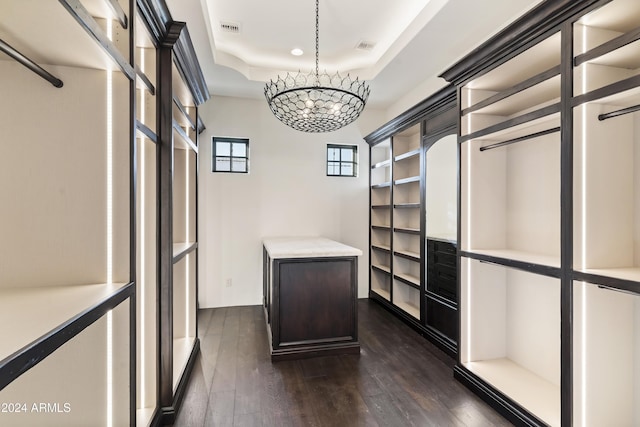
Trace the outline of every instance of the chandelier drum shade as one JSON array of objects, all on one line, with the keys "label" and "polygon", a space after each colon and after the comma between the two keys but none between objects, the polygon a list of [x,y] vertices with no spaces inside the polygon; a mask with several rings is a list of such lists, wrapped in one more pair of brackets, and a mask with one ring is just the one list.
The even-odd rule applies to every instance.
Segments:
[{"label": "chandelier drum shade", "polygon": [[264,93],[270,108],[273,113],[281,122],[294,129],[305,132],[328,132],[337,130],[351,123],[357,119],[365,107],[370,91],[366,82],[351,78],[348,74],[344,77],[338,73],[331,75],[325,73],[319,74],[319,0],[316,0],[316,66],[315,73],[304,73],[288,74],[283,78],[279,76],[276,81],[271,80],[265,87]]}]

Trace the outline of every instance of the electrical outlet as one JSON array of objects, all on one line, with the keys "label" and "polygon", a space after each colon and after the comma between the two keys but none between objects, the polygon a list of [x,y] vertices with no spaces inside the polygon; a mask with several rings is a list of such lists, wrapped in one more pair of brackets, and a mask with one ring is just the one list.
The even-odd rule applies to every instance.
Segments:
[{"label": "electrical outlet", "polygon": [[227,278],[226,281],[226,287],[232,287],[232,280],[231,278]]}]

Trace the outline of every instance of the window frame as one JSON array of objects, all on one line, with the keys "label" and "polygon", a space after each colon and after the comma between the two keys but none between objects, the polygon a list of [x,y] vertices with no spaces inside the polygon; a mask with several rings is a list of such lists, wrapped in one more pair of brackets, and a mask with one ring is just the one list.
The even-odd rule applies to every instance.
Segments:
[{"label": "window frame", "polygon": [[[224,137],[212,137],[211,156],[211,173],[222,173],[249,174],[249,155],[250,143],[248,138]],[[225,142],[230,144],[229,155],[218,155],[217,150],[217,142]],[[245,148],[245,156],[240,156],[234,155],[233,150],[233,144],[244,144]],[[233,170],[233,159],[240,159],[244,160],[246,166],[244,171]],[[229,160],[229,170],[219,170],[216,168],[217,160],[220,158]]]},{"label": "window frame", "polygon": [[[350,144],[343,144],[327,143],[326,156],[326,176],[331,177],[358,177],[358,146]],[[352,154],[352,161],[342,160],[342,149],[350,149]],[[330,160],[329,155],[330,149],[339,149],[339,160]],[[343,164],[351,164],[353,173],[348,175],[342,173],[342,168]],[[340,173],[336,174],[329,174],[329,168],[330,164],[333,164],[333,166],[338,165]]]}]

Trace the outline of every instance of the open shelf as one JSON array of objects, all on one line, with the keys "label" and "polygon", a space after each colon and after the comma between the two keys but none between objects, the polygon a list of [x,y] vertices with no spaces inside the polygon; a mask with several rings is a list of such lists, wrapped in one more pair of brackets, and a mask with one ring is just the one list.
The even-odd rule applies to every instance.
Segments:
[{"label": "open shelf", "polygon": [[394,288],[393,291],[393,304],[407,313],[416,319],[420,319],[420,291],[414,287],[394,278],[393,283]]},{"label": "open shelf", "polygon": [[395,255],[400,256],[407,259],[418,262],[420,261],[420,253],[406,250],[395,250],[394,253]]},{"label": "open shelf", "polygon": [[523,271],[485,263],[463,257],[461,268],[461,361],[463,365],[550,425],[560,425],[560,280]]},{"label": "open shelf", "polygon": [[384,251],[382,252],[390,253],[391,249],[389,246],[385,245],[378,244],[372,243],[371,248],[378,251]]},{"label": "open shelf", "polygon": [[462,88],[462,104],[461,135],[470,138],[479,137],[537,119],[559,111],[558,100],[560,96],[560,33],[556,33],[507,62],[470,82]]},{"label": "open shelf", "polygon": [[117,284],[95,284],[64,286],[5,288],[0,291],[0,326],[2,338],[0,342],[0,360],[3,360],[84,312],[104,301],[126,285],[124,282]]},{"label": "open shelf", "polygon": [[640,5],[634,0],[616,0],[582,17],[574,26],[574,50],[575,54],[574,93],[580,95],[623,79],[640,74],[640,59],[637,54],[640,44]]},{"label": "open shelf", "polygon": [[573,339],[573,356],[574,424],[591,426],[606,425],[637,425],[640,420],[640,408],[637,403],[637,393],[640,388],[640,360],[637,355],[640,344],[640,296],[624,293],[590,284],[574,282]]},{"label": "open shelf", "polygon": [[396,161],[401,160],[404,158],[410,158],[419,155],[421,138],[420,133],[420,123],[419,123],[395,134],[392,139],[393,151],[393,156]]},{"label": "open shelf", "polygon": [[574,248],[574,269],[585,272],[596,270],[602,275],[637,281],[640,264],[640,194],[638,187],[640,180],[640,111],[600,120],[600,115],[640,104],[640,88],[635,88],[599,100],[583,104],[574,109]]},{"label": "open shelf", "polygon": [[376,266],[372,264],[371,277],[371,290],[385,299],[390,301],[390,296],[391,280],[390,271],[386,266],[382,271]]},{"label": "open shelf", "polygon": [[[130,314],[129,299],[110,309],[83,328],[74,329],[78,333],[45,357],[42,353],[37,356],[41,361],[19,376],[0,391],[0,401],[24,406],[21,412],[5,411],[0,415],[3,426],[39,426],[60,425],[69,426],[100,425],[110,418],[114,425],[123,426],[129,425],[132,404],[129,391],[131,350],[130,343]],[[1,296],[3,325],[11,324],[12,330],[3,330],[2,346],[9,345],[4,339],[12,340],[12,335],[18,335],[18,325],[30,334],[35,332],[31,322],[39,323],[45,311],[61,318],[76,313],[81,304],[86,305],[96,304],[105,300],[112,291],[117,291],[119,285],[95,285],[60,288],[57,292],[48,292],[36,297],[33,290],[20,296]],[[4,318],[5,313],[16,314],[17,308],[25,314],[9,319]],[[41,404],[47,405],[45,410],[41,409]],[[8,307],[11,302],[16,305],[12,308]],[[113,390],[110,397],[107,390]],[[69,330],[63,334],[68,336]]]},{"label": "open shelf", "polygon": [[479,377],[484,379],[549,425],[554,426],[560,426],[560,386],[548,381],[506,358],[493,359],[474,362],[463,363],[464,367]]},{"label": "open shelf", "polygon": [[195,336],[188,337],[174,338],[173,343],[173,356],[174,360],[173,371],[173,391],[177,389],[178,384],[182,377],[187,363],[194,346],[195,340]]},{"label": "open shelf", "polygon": [[[471,252],[500,251],[500,256],[518,256],[519,260],[558,266],[560,259],[560,132],[556,132],[482,152],[481,147],[488,145],[484,140],[473,140],[465,142],[461,148],[461,250]],[[532,131],[540,131],[539,126]],[[531,259],[525,254],[532,254]]]}]

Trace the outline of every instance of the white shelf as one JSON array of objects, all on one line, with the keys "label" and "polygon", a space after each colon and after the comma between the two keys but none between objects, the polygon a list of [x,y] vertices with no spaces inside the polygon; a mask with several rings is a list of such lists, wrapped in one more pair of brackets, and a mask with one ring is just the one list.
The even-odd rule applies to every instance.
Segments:
[{"label": "white shelf", "polygon": [[155,412],[155,408],[138,408],[136,411],[136,427],[146,427],[150,426],[153,416]]},{"label": "white shelf", "polygon": [[371,290],[383,298],[387,300],[390,300],[390,293],[387,291],[383,289],[377,288],[372,288]]},{"label": "white shelf", "polygon": [[560,426],[560,387],[544,379],[506,358],[470,362],[462,364],[470,371],[488,382],[535,415],[551,426]]},{"label": "white shelf", "polygon": [[580,270],[586,273],[591,274],[614,278],[633,281],[640,282],[640,267],[629,267],[627,268],[620,268],[598,269],[590,269]]},{"label": "white shelf", "polygon": [[420,286],[420,278],[409,274],[395,273],[394,275],[398,278],[399,278],[414,284],[415,285]]},{"label": "white shelf", "polygon": [[394,304],[415,318],[418,319],[420,318],[420,312],[419,307],[416,307],[410,304],[403,301],[395,301]]},{"label": "white shelf", "polygon": [[174,243],[173,246],[173,256],[174,258],[179,255],[186,251],[188,249],[196,243],[194,242],[186,242],[182,243]]},{"label": "white shelf", "polygon": [[389,267],[384,265],[374,264],[372,264],[372,267],[375,269],[381,270],[389,274],[391,273],[391,271]]},{"label": "white shelf", "polygon": [[107,299],[126,284],[99,284],[74,286],[8,289],[0,290],[0,337],[0,361],[48,333],[89,308],[94,306]]},{"label": "white shelf", "polygon": [[185,369],[188,359],[192,351],[195,340],[195,337],[187,337],[183,338],[177,338],[173,340],[173,390],[175,391]]},{"label": "white shelf", "polygon": [[560,261],[559,257],[546,255],[511,249],[469,249],[467,252],[501,258],[509,260],[513,260],[548,266],[560,268]]}]

